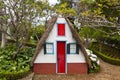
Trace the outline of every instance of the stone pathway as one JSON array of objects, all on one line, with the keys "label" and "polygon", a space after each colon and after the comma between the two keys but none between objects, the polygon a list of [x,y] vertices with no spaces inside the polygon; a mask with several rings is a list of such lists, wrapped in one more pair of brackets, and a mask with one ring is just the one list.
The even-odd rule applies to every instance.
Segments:
[{"label": "stone pathway", "polygon": [[[34,76],[33,80],[120,80],[120,66],[112,65],[101,60],[100,59],[101,71],[98,73],[94,73],[86,75],[79,75],[81,74],[77,75],[79,74],[75,75],[34,75]],[[20,79],[22,80],[32,80],[30,79],[29,79],[29,75],[28,78]]]}]

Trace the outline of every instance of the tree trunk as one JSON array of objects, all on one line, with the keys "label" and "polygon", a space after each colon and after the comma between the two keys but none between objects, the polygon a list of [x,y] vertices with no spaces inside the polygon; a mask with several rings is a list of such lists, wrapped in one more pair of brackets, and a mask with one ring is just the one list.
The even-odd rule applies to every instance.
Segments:
[{"label": "tree trunk", "polygon": [[86,34],[85,46],[87,49],[89,44],[88,36]]},{"label": "tree trunk", "polygon": [[120,24],[120,17],[118,17],[117,23]]},{"label": "tree trunk", "polygon": [[2,33],[2,39],[1,44],[1,48],[5,47],[6,43],[6,34],[4,33]]}]

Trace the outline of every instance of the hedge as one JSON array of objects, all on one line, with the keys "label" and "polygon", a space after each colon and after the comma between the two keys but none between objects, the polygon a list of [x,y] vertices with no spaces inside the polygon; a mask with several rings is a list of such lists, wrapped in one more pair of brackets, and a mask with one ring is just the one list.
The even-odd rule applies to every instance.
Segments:
[{"label": "hedge", "polygon": [[106,62],[107,62],[114,65],[120,65],[120,59],[110,58],[112,57],[107,56],[102,53],[92,49],[93,52],[103,60]]},{"label": "hedge", "polygon": [[25,71],[13,72],[0,72],[0,80],[17,80],[26,76],[27,76],[27,75],[29,72],[29,70],[23,70]]}]

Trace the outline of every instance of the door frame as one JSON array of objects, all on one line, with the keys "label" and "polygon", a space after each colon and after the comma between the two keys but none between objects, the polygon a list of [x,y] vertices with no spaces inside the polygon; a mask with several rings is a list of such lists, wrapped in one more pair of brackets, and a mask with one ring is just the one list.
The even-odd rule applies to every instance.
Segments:
[{"label": "door frame", "polygon": [[[66,42],[68,41],[63,41],[59,40],[61,41],[56,41],[56,74],[67,74],[67,43]],[[57,59],[58,61],[57,56],[58,58],[57,49],[57,42],[65,42],[65,73],[58,73],[58,62]]]}]

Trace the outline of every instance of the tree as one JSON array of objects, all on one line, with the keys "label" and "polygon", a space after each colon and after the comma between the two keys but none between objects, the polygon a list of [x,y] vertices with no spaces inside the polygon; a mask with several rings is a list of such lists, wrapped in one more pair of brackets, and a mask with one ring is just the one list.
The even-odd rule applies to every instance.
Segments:
[{"label": "tree", "polygon": [[95,30],[92,28],[88,26],[85,26],[83,27],[79,30],[80,37],[81,36],[85,38],[85,46],[87,49],[90,42],[91,39],[92,41]]},{"label": "tree", "polygon": [[64,3],[62,4],[54,6],[57,8],[57,12],[58,14],[62,14],[64,16],[72,16],[76,15],[76,13],[74,9],[67,7],[69,5],[66,3]]},{"label": "tree", "polygon": [[[6,32],[7,30],[7,24],[6,26],[7,22],[8,21],[6,21],[8,17],[7,18],[6,11],[6,7],[5,9],[4,5],[2,1],[0,1],[0,30],[1,28],[0,32],[2,30]],[[6,43],[6,35],[3,31],[2,33],[2,37],[1,40],[2,38],[1,43],[1,48],[5,47]]]},{"label": "tree", "polygon": [[74,0],[57,0],[61,2],[59,3],[62,4],[66,3],[69,4],[65,7],[70,8],[74,7],[72,5],[72,4]]},{"label": "tree", "polygon": [[96,4],[95,2],[95,6],[97,6],[95,9],[97,10],[99,8],[101,12],[101,13],[98,14],[101,15],[105,15],[106,18],[110,21],[115,22],[119,24],[120,24],[120,0],[95,0]]},{"label": "tree", "polygon": [[[0,8],[1,6],[3,11],[4,9],[5,13],[6,11],[5,16],[0,16],[0,19],[1,21],[6,20],[3,22],[7,22],[5,23],[6,29],[4,29],[4,23],[1,23],[0,30],[0,31],[8,36],[9,36],[16,42],[16,46],[18,49],[14,55],[13,56],[14,59],[16,56],[16,54],[18,54],[24,46],[24,43],[28,40],[29,34],[29,32],[31,29],[32,24],[35,18],[41,15],[40,12],[41,11],[42,13],[42,7],[38,7],[39,4],[42,4],[42,1],[26,0],[2,0],[0,1],[1,3]],[[7,32],[8,28],[10,29],[10,33]]]}]

